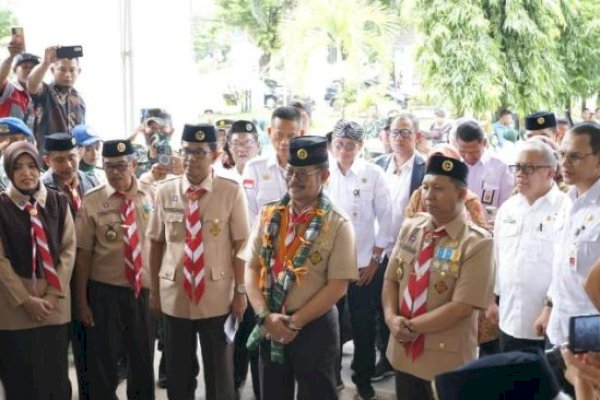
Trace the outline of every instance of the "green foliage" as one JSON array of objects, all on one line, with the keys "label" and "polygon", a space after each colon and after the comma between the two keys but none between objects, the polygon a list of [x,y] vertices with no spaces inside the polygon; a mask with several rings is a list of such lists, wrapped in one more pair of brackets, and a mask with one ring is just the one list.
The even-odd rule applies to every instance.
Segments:
[{"label": "green foliage", "polygon": [[16,25],[16,18],[10,10],[6,9],[0,9],[0,37],[6,37],[11,35],[11,27]]}]

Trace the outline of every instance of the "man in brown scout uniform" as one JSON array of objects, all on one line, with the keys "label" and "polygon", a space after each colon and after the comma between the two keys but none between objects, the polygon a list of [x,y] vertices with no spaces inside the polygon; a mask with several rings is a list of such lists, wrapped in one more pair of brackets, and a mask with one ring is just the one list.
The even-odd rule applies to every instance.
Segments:
[{"label": "man in brown scout uniform", "polygon": [[90,399],[116,399],[116,391],[118,384],[117,361],[124,347],[129,362],[127,389],[128,399],[154,399],[153,350],[154,339],[149,309],[149,281],[148,256],[149,244],[145,237],[147,223],[153,202],[153,190],[139,185],[134,173],[137,165],[131,143],[127,140],[105,141],[102,152],[104,168],[108,183],[91,190],[85,195],[76,220],[77,244],[76,275],[79,318],[86,326],[86,345]]},{"label": "man in brown scout uniform", "polygon": [[335,304],[345,294],[349,281],[358,279],[357,261],[354,235],[351,220],[322,193],[323,185],[329,177],[327,141],[324,137],[308,136],[294,138],[290,141],[288,165],[284,175],[288,192],[283,198],[264,207],[245,248],[243,256],[246,261],[246,281],[249,299],[257,315],[257,324],[248,341],[249,349],[259,346],[261,394],[263,400],[285,400],[294,398],[295,382],[298,387],[298,399],[337,399],[335,371],[339,348],[339,325]]},{"label": "man in brown scout uniform", "polygon": [[477,357],[477,328],[478,310],[486,308],[492,297],[494,275],[492,265],[492,240],[487,231],[466,221],[463,212],[468,169],[464,163],[444,156],[432,156],[429,162],[423,184],[423,197],[428,214],[418,214],[413,218],[405,221],[401,230],[386,271],[382,297],[385,318],[391,333],[388,346],[387,356],[396,371],[396,391],[399,399],[418,400],[433,399],[430,382],[435,375],[449,371]]},{"label": "man in brown scout uniform", "polygon": [[181,154],[184,158],[185,175],[163,182],[158,189],[155,208],[150,220],[148,235],[151,240],[152,311],[164,313],[164,340],[167,374],[167,391],[169,399],[178,400],[194,399],[195,384],[194,363],[199,335],[202,352],[207,399],[235,400],[233,376],[233,345],[226,340],[224,325],[229,313],[240,321],[247,305],[243,262],[235,257],[249,233],[246,198],[242,188],[234,181],[213,175],[211,166],[217,154],[217,137],[214,125],[185,125],[182,137]]}]

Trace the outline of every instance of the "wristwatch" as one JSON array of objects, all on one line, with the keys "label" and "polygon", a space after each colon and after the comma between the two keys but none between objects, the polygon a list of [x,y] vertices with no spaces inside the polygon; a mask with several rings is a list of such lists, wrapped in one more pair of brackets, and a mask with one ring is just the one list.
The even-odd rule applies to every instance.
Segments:
[{"label": "wristwatch", "polygon": [[378,254],[380,255],[374,254],[373,254],[371,258],[372,260],[377,262],[379,265],[382,262],[383,258],[383,254]]},{"label": "wristwatch", "polygon": [[261,326],[263,325],[266,318],[270,313],[271,312],[267,309],[268,310],[264,310],[256,315],[256,324],[257,326]]},{"label": "wristwatch", "polygon": [[246,289],[244,284],[237,284],[236,287],[236,294],[246,294]]}]

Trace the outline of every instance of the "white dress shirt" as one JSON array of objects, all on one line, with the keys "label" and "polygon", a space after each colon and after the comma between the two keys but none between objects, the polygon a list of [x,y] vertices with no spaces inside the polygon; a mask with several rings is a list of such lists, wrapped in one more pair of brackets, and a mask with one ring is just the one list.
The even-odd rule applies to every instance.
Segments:
[{"label": "white dress shirt", "polygon": [[[398,167],[394,155],[390,161],[385,172],[386,181],[390,190],[392,209],[392,220],[390,228],[395,241],[399,233],[403,222],[406,209],[410,199],[410,188],[414,162],[415,162],[415,153],[403,165]],[[386,253],[389,257],[392,252],[394,243],[386,248]]]},{"label": "white dress shirt", "polygon": [[262,206],[269,202],[281,199],[287,191],[284,176],[284,169],[279,166],[276,153],[273,152],[267,155],[255,157],[247,162],[244,168],[242,179],[242,183],[248,200],[249,218],[251,226],[253,226]]},{"label": "white dress shirt", "polygon": [[556,215],[568,196],[553,185],[550,191],[530,205],[524,195],[517,194],[508,199],[498,210],[494,231],[494,257],[496,272],[495,294],[500,296],[499,317],[499,326],[503,332],[518,339],[539,340],[544,339],[535,335],[534,328],[535,321],[542,311],[552,278],[554,223]]},{"label": "white dress shirt", "polygon": [[351,220],[357,237],[357,259],[359,268],[363,268],[369,265],[374,247],[386,248],[393,245],[395,238],[390,231],[392,213],[390,192],[385,177],[384,171],[378,166],[358,158],[344,176],[335,160],[330,166],[330,174],[325,191],[332,201],[347,213]]},{"label": "white dress shirt", "polygon": [[509,172],[507,164],[502,161],[491,153],[491,151],[486,149],[477,163],[473,165],[467,164],[468,170],[467,185],[469,189],[478,195],[486,212],[486,218],[487,222],[493,222],[495,218],[495,214],[499,206],[503,204],[511,195],[514,187],[514,176]]},{"label": "white dress shirt", "polygon": [[547,334],[551,343],[557,345],[568,341],[569,316],[597,314],[598,310],[594,306],[583,289],[583,285],[592,265],[600,258],[600,178],[583,195],[577,196],[577,191],[574,187],[569,191],[568,196],[557,216],[555,224],[555,232],[553,272],[553,279],[549,291],[549,296],[552,300],[553,306],[547,330]]}]

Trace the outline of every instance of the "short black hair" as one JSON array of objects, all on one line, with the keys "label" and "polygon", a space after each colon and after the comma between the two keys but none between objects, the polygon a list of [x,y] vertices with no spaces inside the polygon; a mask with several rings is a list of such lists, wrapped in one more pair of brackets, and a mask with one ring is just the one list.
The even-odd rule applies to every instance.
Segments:
[{"label": "short black hair", "polygon": [[472,120],[468,120],[458,125],[456,129],[456,134],[457,138],[465,142],[471,142],[475,141],[482,142],[485,138],[485,134],[483,130],[477,122]]},{"label": "short black hair", "polygon": [[419,119],[414,114],[405,112],[398,115],[393,119],[407,119],[411,121],[413,128],[414,132],[418,132],[419,130]]},{"label": "short black hair", "polygon": [[310,105],[300,100],[293,100],[289,105],[299,110],[305,111],[308,115],[310,117],[312,117],[312,111]]},{"label": "short black hair", "polygon": [[502,109],[499,113],[499,117],[502,117],[506,115],[512,115],[512,112],[508,109]]},{"label": "short black hair", "polygon": [[583,122],[575,125],[569,132],[574,135],[588,135],[589,139],[589,143],[593,153],[596,154],[600,153],[600,124],[593,122]]},{"label": "short black hair", "polygon": [[558,118],[557,120],[557,124],[561,124],[570,125],[569,121],[565,118]]},{"label": "short black hair", "polygon": [[329,145],[333,144],[332,143],[332,139],[333,131],[330,131],[325,134],[325,138],[326,138]]},{"label": "short black hair", "polygon": [[271,117],[271,121],[273,121],[277,118],[285,120],[290,120],[295,121],[299,123],[301,122],[301,115],[298,109],[292,106],[280,106],[274,110]]}]

